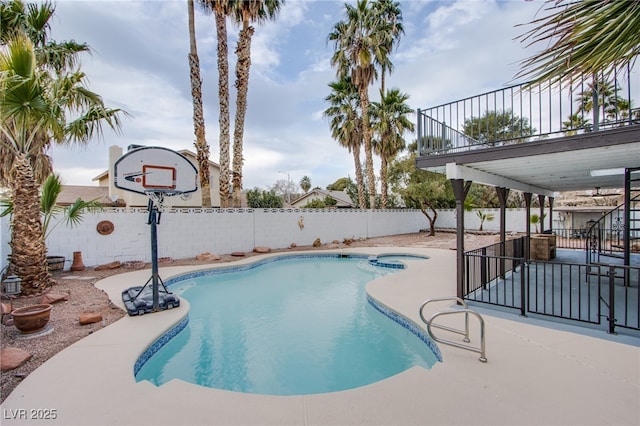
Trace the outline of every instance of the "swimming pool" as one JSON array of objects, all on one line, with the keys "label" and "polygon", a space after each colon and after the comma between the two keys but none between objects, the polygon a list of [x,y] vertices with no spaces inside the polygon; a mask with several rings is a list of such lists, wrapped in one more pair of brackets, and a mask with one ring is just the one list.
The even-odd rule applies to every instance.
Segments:
[{"label": "swimming pool", "polygon": [[[178,379],[204,386],[240,392],[276,395],[297,395],[332,392],[366,385],[399,373],[415,365],[430,368],[438,359],[425,335],[418,328],[367,297],[364,287],[368,282],[401,269],[375,266],[366,256],[305,255],[275,257],[255,264],[193,273],[169,281],[172,290],[190,302],[189,321],[181,325],[182,330],[174,330],[175,336],[159,348],[155,354],[146,357],[135,366],[136,380],[148,380],[157,385]],[[405,326],[400,325],[381,313],[385,313]],[[398,262],[403,257],[395,255],[393,261]]]}]

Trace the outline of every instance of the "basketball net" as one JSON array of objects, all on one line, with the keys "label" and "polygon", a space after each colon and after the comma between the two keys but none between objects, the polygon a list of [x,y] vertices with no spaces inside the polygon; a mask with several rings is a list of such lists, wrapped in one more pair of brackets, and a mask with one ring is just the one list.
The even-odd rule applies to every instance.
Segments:
[{"label": "basketball net", "polygon": [[158,209],[159,212],[163,213],[171,211],[173,201],[175,196],[181,194],[181,193],[177,191],[173,192],[157,191],[145,191],[145,193]]}]

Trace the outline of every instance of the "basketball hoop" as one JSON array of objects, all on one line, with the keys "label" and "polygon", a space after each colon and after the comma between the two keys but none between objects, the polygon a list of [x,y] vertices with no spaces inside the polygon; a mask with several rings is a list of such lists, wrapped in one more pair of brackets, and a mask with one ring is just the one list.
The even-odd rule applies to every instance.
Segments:
[{"label": "basketball hoop", "polygon": [[[133,287],[124,291],[122,296],[129,315],[139,315],[149,312],[154,312],[179,306],[179,299],[167,290],[159,276],[158,269],[157,227],[160,222],[161,213],[169,211],[175,196],[188,196],[197,190],[197,169],[186,157],[174,151],[160,147],[140,147],[129,152],[114,163],[114,186],[120,189],[146,195],[149,199],[148,208],[149,214],[147,223],[150,227],[152,270],[152,276],[143,287]],[[144,293],[146,287],[149,283],[153,284],[151,292]],[[147,300],[145,295],[151,295],[151,301]],[[161,294],[159,287],[160,283],[164,290]]]}]

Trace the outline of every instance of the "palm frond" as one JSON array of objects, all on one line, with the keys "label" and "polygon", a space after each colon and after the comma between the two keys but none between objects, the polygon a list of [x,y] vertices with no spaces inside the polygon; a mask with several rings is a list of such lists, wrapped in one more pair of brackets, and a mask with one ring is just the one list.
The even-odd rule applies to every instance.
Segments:
[{"label": "palm frond", "polygon": [[89,212],[93,212],[102,210],[102,205],[98,202],[98,198],[89,201],[85,201],[78,197],[75,202],[66,209],[65,222],[70,227],[76,226],[81,223],[84,217],[84,213]]},{"label": "palm frond", "polygon": [[521,69],[515,78],[532,78],[534,83],[558,80],[562,78],[604,72],[606,77],[612,67],[623,67],[632,63],[640,53],[640,0],[611,1],[607,0],[547,0],[546,16],[536,19],[528,24],[535,26],[517,38],[528,47],[542,43],[548,45],[542,51],[528,58],[521,63]]}]

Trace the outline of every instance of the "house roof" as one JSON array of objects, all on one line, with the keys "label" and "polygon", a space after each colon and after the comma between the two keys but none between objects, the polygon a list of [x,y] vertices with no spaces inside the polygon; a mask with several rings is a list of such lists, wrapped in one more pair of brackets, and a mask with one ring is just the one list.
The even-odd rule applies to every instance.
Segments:
[{"label": "house roof", "polygon": [[615,207],[609,206],[557,206],[559,207],[554,206],[552,210],[560,212],[585,213],[604,213],[610,211]]},{"label": "house roof", "polygon": [[85,201],[97,200],[101,204],[109,206],[115,205],[109,197],[109,188],[105,186],[85,186],[63,185],[62,190],[57,199],[57,204],[63,206],[67,206],[72,204],[79,198]]},{"label": "house roof", "polygon": [[298,206],[301,204],[306,204],[305,199],[308,199],[315,195],[322,197],[330,196],[337,201],[336,207],[354,207],[353,203],[348,194],[343,191],[332,191],[315,188],[297,199],[292,201],[291,204],[293,206]]}]

